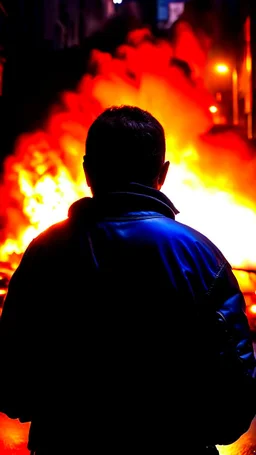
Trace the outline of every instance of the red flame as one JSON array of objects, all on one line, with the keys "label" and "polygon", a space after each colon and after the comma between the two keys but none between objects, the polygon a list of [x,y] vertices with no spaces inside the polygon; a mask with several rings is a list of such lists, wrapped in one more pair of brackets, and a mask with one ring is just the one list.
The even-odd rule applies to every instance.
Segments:
[{"label": "red flame", "polygon": [[[174,202],[181,212],[177,219],[199,229],[213,240],[221,248],[233,265],[256,268],[256,208],[254,191],[255,177],[255,160],[246,142],[233,133],[213,135],[205,134],[212,127],[212,117],[208,108],[215,103],[202,82],[200,69],[206,64],[206,57],[190,28],[182,23],[179,28],[177,41],[173,47],[165,41],[150,42],[151,35],[147,30],[134,32],[129,35],[126,44],[118,48],[115,56],[97,51],[92,52],[90,63],[94,73],[84,75],[75,92],[63,93],[63,106],[51,114],[46,129],[20,136],[13,154],[4,162],[4,173],[0,188],[0,261],[7,262],[16,267],[24,250],[32,238],[51,224],[66,217],[69,205],[76,199],[89,193],[82,171],[82,159],[87,131],[91,123],[102,110],[110,105],[131,104],[139,106],[152,112],[162,123],[166,131],[167,147],[167,157],[172,163],[166,184],[163,190]],[[26,442],[28,428],[1,415],[0,454],[27,453]],[[186,60],[193,68],[194,79],[190,81],[178,67],[170,66],[171,57]],[[246,292],[253,288],[248,274],[239,275]]]},{"label": "red flame", "polygon": [[212,97],[199,78],[190,80],[179,67],[169,64],[176,51],[166,40],[153,41],[148,39],[148,32],[131,32],[126,43],[116,50],[115,56],[97,51],[92,52],[90,62],[93,71],[84,75],[75,92],[64,92],[62,98],[63,106],[50,115],[45,130],[22,135],[19,139],[12,155],[6,159],[0,193],[1,240],[0,261],[9,262],[15,267],[20,260],[20,256],[31,239],[51,224],[66,217],[69,205],[76,199],[90,193],[85,183],[82,168],[82,159],[87,131],[91,123],[102,110],[112,105],[131,104],[148,110],[160,120],[166,130],[167,157],[172,163],[163,191],[174,201],[181,213],[177,219],[200,230],[217,244],[234,266],[252,267],[256,262],[256,244],[254,236],[256,231],[256,214],[253,187],[255,180],[255,160],[246,142],[233,132],[215,135],[206,134],[213,124],[209,108],[213,103]]}]

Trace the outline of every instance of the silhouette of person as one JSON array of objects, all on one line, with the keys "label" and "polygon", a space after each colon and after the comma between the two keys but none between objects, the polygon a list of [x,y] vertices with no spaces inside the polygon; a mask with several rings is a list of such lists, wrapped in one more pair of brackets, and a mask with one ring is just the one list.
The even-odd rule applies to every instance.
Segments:
[{"label": "silhouette of person", "polygon": [[113,453],[149,452],[162,453],[173,450],[175,454],[195,453],[208,455],[219,452],[215,446],[231,444],[248,430],[255,414],[255,381],[253,376],[255,361],[243,295],[229,263],[216,246],[201,233],[175,220],[178,210],[161,190],[170,164],[165,159],[165,134],[160,122],[148,112],[133,106],[115,106],[105,110],[89,127],[83,164],[86,179],[93,196],[79,199],[70,207],[67,219],[48,228],[30,243],[10,281],[0,323],[1,368],[0,385],[0,411],[22,422],[30,422],[28,449],[35,455],[94,453],[109,450]]}]

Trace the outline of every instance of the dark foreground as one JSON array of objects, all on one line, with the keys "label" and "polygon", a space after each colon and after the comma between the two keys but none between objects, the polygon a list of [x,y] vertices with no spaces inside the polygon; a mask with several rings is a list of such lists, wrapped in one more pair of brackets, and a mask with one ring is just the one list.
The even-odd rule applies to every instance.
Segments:
[{"label": "dark foreground", "polygon": [[[29,424],[21,424],[17,421],[9,419],[4,415],[0,413],[0,455],[29,455],[29,452],[26,448],[26,443],[27,433],[29,428]],[[249,431],[244,435],[235,443],[229,446],[223,447],[225,446],[219,447],[220,455],[251,455],[256,454],[256,418],[255,418]]]}]

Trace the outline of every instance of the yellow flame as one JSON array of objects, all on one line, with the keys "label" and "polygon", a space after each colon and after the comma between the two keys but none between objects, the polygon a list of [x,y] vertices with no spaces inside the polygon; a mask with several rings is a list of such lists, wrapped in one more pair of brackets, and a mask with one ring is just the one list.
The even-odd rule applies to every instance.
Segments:
[{"label": "yellow flame", "polygon": [[[0,261],[9,261],[15,267],[30,240],[50,225],[66,218],[69,206],[77,199],[90,194],[83,175],[82,164],[86,134],[91,123],[102,110],[111,105],[129,104],[138,106],[151,112],[163,125],[166,133],[167,157],[171,165],[163,190],[181,212],[176,219],[200,231],[211,239],[223,252],[232,265],[238,267],[256,267],[256,206],[252,189],[255,178],[255,163],[250,168],[245,164],[249,162],[248,147],[235,135],[222,146],[225,136],[220,135],[215,145],[211,143],[211,152],[201,137],[213,124],[209,108],[214,102],[202,85],[190,82],[178,68],[170,68],[171,47],[167,44],[155,44],[148,42],[131,46],[122,46],[117,52],[118,58],[95,51],[92,58],[96,70],[96,76],[84,75],[76,91],[63,94],[64,111],[51,116],[47,129],[39,134],[31,134],[21,139],[6,169],[6,194],[11,196],[11,205],[6,208],[6,224],[4,240],[0,248]],[[128,74],[134,75],[129,79]]]}]

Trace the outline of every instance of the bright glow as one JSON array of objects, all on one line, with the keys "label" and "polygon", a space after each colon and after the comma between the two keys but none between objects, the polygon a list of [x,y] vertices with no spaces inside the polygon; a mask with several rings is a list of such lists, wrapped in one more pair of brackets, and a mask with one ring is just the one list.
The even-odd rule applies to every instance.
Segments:
[{"label": "bright glow", "polygon": [[252,60],[251,55],[248,55],[246,58],[246,68],[247,72],[251,72],[252,68]]},{"label": "bright glow", "polygon": [[250,306],[250,312],[254,314],[256,314],[256,304],[252,304],[254,305]]},{"label": "bright glow", "polygon": [[227,74],[230,70],[229,66],[225,64],[217,64],[215,67],[215,71],[219,73],[220,74]]},{"label": "bright glow", "polygon": [[7,291],[6,289],[0,289],[0,295],[4,295],[8,292]]},{"label": "bright glow", "polygon": [[113,3],[116,4],[121,4],[123,0],[113,0]]},{"label": "bright glow", "polygon": [[23,134],[16,143],[12,154],[4,161],[4,171],[0,187],[0,203],[1,229],[0,262],[8,262],[14,269],[19,262],[22,253],[32,238],[50,225],[66,218],[70,204],[77,199],[90,193],[86,186],[82,166],[85,140],[89,126],[95,117],[111,105],[136,105],[151,112],[164,125],[166,136],[166,159],[172,163],[163,190],[174,203],[180,212],[176,219],[201,231],[221,249],[233,267],[256,269],[256,218],[255,185],[256,165],[246,141],[233,131],[209,133],[218,108],[215,98],[200,84],[191,84],[180,69],[169,64],[174,51],[171,44],[161,41],[157,44],[148,40],[148,29],[143,40],[143,30],[130,33],[126,45],[117,49],[115,56],[96,50],[92,52],[91,59],[95,72],[83,76],[76,91],[62,93],[62,109],[51,111],[43,130]]},{"label": "bright glow", "polygon": [[[112,104],[133,104],[148,110],[162,122],[165,128],[167,144],[167,158],[171,163],[164,190],[180,211],[177,220],[195,227],[211,238],[225,254],[233,266],[256,269],[256,212],[255,189],[256,162],[246,142],[233,131],[223,132],[213,135],[207,133],[214,122],[208,107],[217,103],[201,83],[192,85],[182,71],[169,64],[175,49],[184,61],[203,63],[202,47],[189,29],[183,26],[176,49],[169,43],[154,44],[155,40],[149,40],[148,30],[133,31],[126,44],[115,52],[115,56],[97,51],[92,52],[93,73],[83,75],[76,91],[63,93],[60,109],[50,110],[50,117],[42,130],[22,135],[16,143],[13,154],[6,159],[0,186],[0,211],[1,223],[0,262],[7,262],[15,268],[20,259],[21,255],[31,238],[47,226],[66,217],[70,203],[87,194],[82,166],[85,139],[89,126],[96,115]],[[29,425],[7,417],[0,413],[0,454],[5,455],[12,453],[27,454],[26,441]],[[256,284],[252,283],[248,274],[242,272],[243,291],[254,295]],[[218,447],[221,455],[234,453],[234,446]]]},{"label": "bright glow", "polygon": [[213,105],[209,107],[209,111],[213,114],[217,113],[218,112],[218,108],[215,106]]}]

